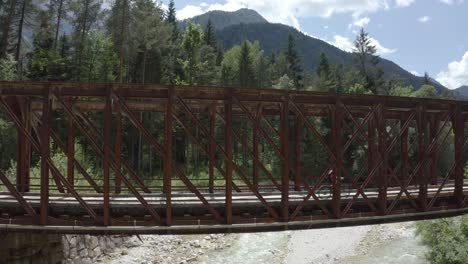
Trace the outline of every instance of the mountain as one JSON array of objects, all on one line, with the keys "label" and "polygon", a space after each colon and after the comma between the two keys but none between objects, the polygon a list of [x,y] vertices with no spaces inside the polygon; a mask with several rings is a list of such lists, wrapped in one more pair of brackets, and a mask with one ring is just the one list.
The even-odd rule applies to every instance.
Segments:
[{"label": "mountain", "polygon": [[189,21],[193,23],[201,25],[203,30],[210,19],[217,30],[221,30],[229,26],[234,25],[240,24],[263,23],[269,22],[254,10],[243,8],[245,9],[240,9],[234,12],[218,11],[210,11],[201,15],[188,19],[179,22],[179,27],[184,29]]},{"label": "mountain", "polygon": [[454,90],[457,92],[462,96],[464,97],[468,97],[468,85],[464,85],[466,86],[462,86]]},{"label": "mountain", "polygon": [[[248,9],[242,9],[234,12],[212,11],[195,17],[190,20],[194,23],[200,23],[203,29],[210,17],[217,30],[217,36],[226,50],[235,45],[241,44],[242,40],[258,41],[265,54],[269,54],[273,51],[279,51],[287,48],[288,34],[292,34],[296,41],[296,45],[301,55],[305,70],[308,72],[313,72],[318,62],[320,53],[324,52],[332,63],[341,63],[346,66],[352,65],[353,61],[353,54],[342,50],[322,40],[307,35],[287,25],[270,23],[256,12]],[[405,70],[393,62],[382,58],[378,66],[383,69],[386,78],[404,80],[406,85],[411,85],[418,90],[424,78],[416,76]],[[446,89],[443,85],[433,80],[433,84],[439,92]],[[185,20],[180,23],[181,26],[185,25],[189,20]]]}]

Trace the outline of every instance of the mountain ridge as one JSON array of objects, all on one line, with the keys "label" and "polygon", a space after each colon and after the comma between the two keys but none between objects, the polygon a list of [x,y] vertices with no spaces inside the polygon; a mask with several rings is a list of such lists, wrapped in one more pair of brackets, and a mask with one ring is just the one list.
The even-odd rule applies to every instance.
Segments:
[{"label": "mountain ridge", "polygon": [[[282,24],[269,22],[255,11],[248,9],[242,9],[233,12],[217,11],[211,11],[201,15],[183,21],[178,24],[183,28],[189,21],[200,24],[203,29],[210,18],[216,30],[216,33],[225,50],[229,50],[232,46],[241,44],[242,41],[247,40],[252,42],[259,41],[261,47],[267,55],[273,51],[277,52],[286,49],[287,45],[288,34],[292,34],[296,42],[297,47],[301,56],[304,67],[307,72],[313,72],[318,62],[320,53],[325,53],[329,59],[331,63],[340,63],[349,68],[353,63],[353,54],[345,51],[325,41],[307,35],[290,26]],[[424,77],[416,76],[392,61],[384,58],[380,58],[379,66],[383,69],[385,78],[390,79],[402,80],[405,85],[412,85],[415,89],[419,89],[424,80]],[[433,84],[439,93],[448,89],[433,79],[430,84]]]},{"label": "mountain ridge", "polygon": [[223,11],[217,10],[209,11],[203,14],[187,19],[178,22],[179,28],[184,29],[189,22],[201,25],[200,26],[204,29],[206,26],[209,19],[211,19],[211,21],[216,30],[221,30],[226,27],[233,25],[242,23],[247,24],[263,22],[268,22],[267,20],[254,10],[243,8],[236,11],[228,12],[230,11]]}]

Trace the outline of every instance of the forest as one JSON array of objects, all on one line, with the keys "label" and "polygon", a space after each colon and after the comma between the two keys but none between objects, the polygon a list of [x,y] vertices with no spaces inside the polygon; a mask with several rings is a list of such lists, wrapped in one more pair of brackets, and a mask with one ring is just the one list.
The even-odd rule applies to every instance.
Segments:
[{"label": "forest", "polygon": [[[152,0],[115,0],[106,5],[100,0],[0,0],[0,81],[15,80],[85,82],[107,82],[153,84],[267,88],[296,90],[323,91],[338,93],[365,94],[456,99],[449,89],[439,92],[435,89],[433,80],[426,74],[422,83],[417,87],[403,85],[405,81],[385,78],[383,70],[379,66],[380,59],[368,33],[363,29],[357,34],[354,45],[352,67],[331,63],[323,52],[318,59],[318,66],[311,72],[304,71],[303,62],[313,58],[304,58],[298,51],[295,38],[291,34],[280,37],[287,40],[288,46],[265,55],[258,42],[245,40],[226,50],[216,36],[216,25],[209,21],[204,28],[188,21],[181,27],[177,22],[175,4],[172,0],[167,9]],[[125,156],[141,177],[149,177],[161,170],[161,162],[147,151],[137,131],[128,128],[123,130],[130,135],[131,140],[125,143]],[[0,110],[0,169],[4,171],[13,169],[16,150],[14,145],[7,143],[16,141],[16,128]],[[188,159],[194,161],[189,169],[193,175],[204,173],[199,170],[208,161],[182,135],[184,131],[174,131],[176,160],[183,165]],[[101,168],[99,162],[87,157],[90,147],[83,143],[78,146],[77,154],[97,175]],[[308,157],[316,163],[324,163],[324,157],[319,148]],[[431,234],[426,231],[429,227],[421,224],[421,232],[426,241],[432,241]],[[272,170],[278,161],[271,158],[272,153],[263,153],[263,159],[271,161]],[[305,141],[312,150],[318,144],[311,138]],[[240,161],[243,156],[239,146],[234,146]],[[57,150],[54,154],[57,161],[63,159],[61,152]],[[354,155],[358,163],[362,154],[356,149]],[[446,261],[448,257],[433,263],[462,263]],[[460,230],[467,236],[466,225],[461,225]],[[139,118],[148,120],[153,117],[143,115]],[[364,164],[349,164],[351,169]],[[155,125],[151,130],[156,131],[162,128]],[[248,128],[244,128],[243,135],[248,135]],[[441,230],[444,223],[437,223]],[[271,120],[277,124],[280,120]]]}]

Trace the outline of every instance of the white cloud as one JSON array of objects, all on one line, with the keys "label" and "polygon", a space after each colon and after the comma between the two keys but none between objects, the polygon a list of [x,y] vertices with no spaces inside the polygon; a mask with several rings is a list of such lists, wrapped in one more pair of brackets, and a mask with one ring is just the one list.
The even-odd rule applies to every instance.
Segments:
[{"label": "white cloud", "polygon": [[199,15],[203,14],[204,12],[201,6],[188,5],[183,8],[179,10],[176,13],[178,21],[179,20],[184,20],[184,19],[193,17]]},{"label": "white cloud", "polygon": [[368,17],[362,17],[364,18],[355,19],[357,20],[353,21],[353,25],[359,27],[364,27],[368,25],[370,21],[370,18]]},{"label": "white cloud", "polygon": [[427,23],[430,19],[430,17],[428,16],[424,16],[417,19],[417,20],[422,23]]},{"label": "white cloud", "polygon": [[396,6],[399,7],[406,7],[410,6],[414,1],[415,3],[415,0],[396,0]]},{"label": "white cloud", "polygon": [[410,73],[416,76],[421,76],[421,74],[416,71],[410,71]]},{"label": "white cloud", "polygon": [[241,8],[249,8],[255,10],[271,22],[277,23],[281,23],[293,26],[299,29],[298,19],[306,17],[323,17],[328,18],[335,14],[339,14],[348,13],[357,15],[376,12],[380,10],[387,9],[394,0],[330,0],[326,1],[322,0],[257,0],[253,1],[249,0],[225,0],[220,3],[216,3],[205,6],[200,5],[197,9],[192,6],[187,6],[179,12],[178,19],[186,18],[200,14],[199,10],[207,11],[216,10],[231,11],[235,11]]},{"label": "white cloud", "polygon": [[463,0],[438,0],[441,2],[448,5],[459,4],[463,3],[465,1]]},{"label": "white cloud", "polygon": [[329,43],[337,47],[342,50],[349,52],[352,52],[354,45],[352,41],[345,37],[339,35],[335,35],[334,38],[334,40],[330,42]]},{"label": "white cloud", "polygon": [[[343,50],[348,52],[352,52],[354,47],[354,43],[349,38],[339,35],[335,35],[333,41],[329,41],[329,43]],[[371,37],[370,40],[372,46],[373,44],[376,48],[376,53],[379,55],[384,56],[393,53],[397,51],[397,49],[393,49],[385,47],[377,40]]]},{"label": "white cloud", "polygon": [[436,78],[436,80],[445,86],[451,89],[455,89],[459,87],[464,85],[468,85],[468,52],[467,50],[460,61],[454,61],[448,64],[448,69],[439,73]]}]

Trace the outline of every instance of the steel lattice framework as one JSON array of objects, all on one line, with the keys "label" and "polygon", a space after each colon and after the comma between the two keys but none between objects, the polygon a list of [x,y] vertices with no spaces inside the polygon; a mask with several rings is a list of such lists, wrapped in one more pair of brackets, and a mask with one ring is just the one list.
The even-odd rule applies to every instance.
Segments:
[{"label": "steel lattice framework", "polygon": [[[468,181],[463,180],[468,143],[465,130],[468,114],[468,102],[447,100],[322,93],[317,92],[209,87],[106,84],[22,82],[0,82],[0,114],[17,128],[17,148],[16,173],[0,171],[2,193],[0,193],[1,228],[18,231],[35,231],[101,233],[190,233],[262,231],[379,223],[451,216],[467,213]],[[149,153],[149,162],[159,161],[161,170],[146,176],[140,175],[142,170],[133,164],[126,144],[136,137]],[[176,151],[180,140],[205,161],[196,163],[207,173],[189,171],[187,164],[194,160],[178,161]],[[89,146],[86,154],[98,162],[99,175],[85,167],[75,148],[78,142]],[[62,153],[61,160],[50,153]]]}]

